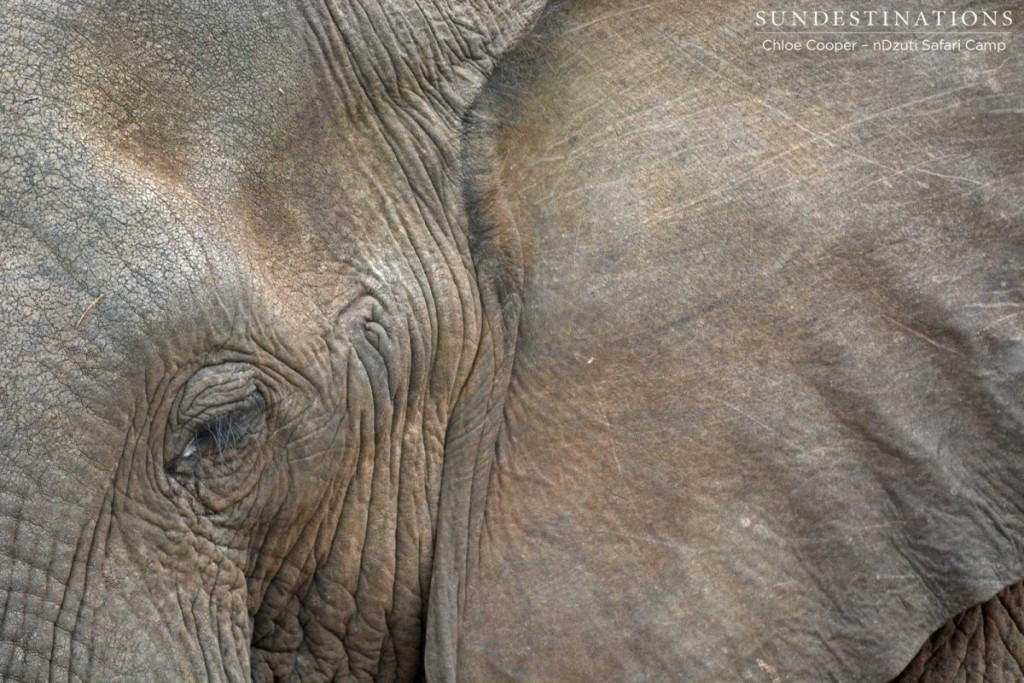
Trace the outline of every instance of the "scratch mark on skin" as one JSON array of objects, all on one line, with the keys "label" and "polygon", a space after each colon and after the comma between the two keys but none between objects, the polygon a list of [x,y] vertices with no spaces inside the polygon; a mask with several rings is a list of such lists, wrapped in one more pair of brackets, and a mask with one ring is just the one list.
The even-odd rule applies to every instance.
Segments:
[{"label": "scratch mark on skin", "polygon": [[916,172],[925,174],[945,179],[967,182],[975,185],[982,186],[985,184],[980,181],[971,178],[944,174],[924,169],[916,169]]},{"label": "scratch mark on skin", "polygon": [[710,400],[724,406],[746,418],[766,431],[776,436],[792,448],[802,453],[806,453],[808,449],[802,445],[790,439],[780,432],[751,414],[744,411],[732,403],[712,397],[706,397]]},{"label": "scratch mark on skin", "polygon": [[1016,302],[1000,302],[998,303],[985,303],[969,304],[964,307],[967,308],[979,308],[983,309],[1004,308],[1008,307],[1017,308],[1024,306],[1024,304]]},{"label": "scratch mark on skin", "polygon": [[953,348],[940,343],[920,332],[888,316],[882,316],[882,318],[901,330],[907,333],[917,337],[942,350],[958,356],[964,355]]},{"label": "scratch mark on skin", "polygon": [[[604,396],[599,383],[591,383],[590,388],[593,402],[594,418],[605,430],[608,444],[608,452],[620,477],[624,474],[618,455],[618,445],[612,423],[603,402]],[[574,353],[575,358],[580,362],[590,365],[596,358],[582,355],[578,353]]]},{"label": "scratch mark on skin", "polygon": [[641,11],[648,8],[662,3],[656,2],[652,2],[640,6],[634,7],[616,12],[611,12],[601,15],[597,18],[573,27],[565,31],[563,35],[580,31],[592,25],[606,21],[623,15],[630,14]]},{"label": "scratch mark on skin", "polygon": [[980,331],[985,331],[995,326],[1012,319],[1021,315],[1022,311],[1019,311],[1003,316],[997,319],[982,327]]},{"label": "scratch mark on skin", "polygon": [[875,579],[880,581],[899,580],[918,580],[921,578],[912,574],[892,574],[888,575],[876,575]]},{"label": "scratch mark on skin", "polygon": [[105,294],[100,294],[90,303],[88,305],[83,311],[75,326],[76,328],[80,326],[88,314],[105,296]]},{"label": "scratch mark on skin", "polygon": [[635,542],[668,548],[676,551],[680,554],[692,554],[695,550],[684,542],[676,542],[659,538],[655,535],[639,533],[632,533],[582,525],[572,525],[556,522],[545,525],[549,529],[575,534],[582,533],[588,536],[604,536],[629,542],[632,548]]},{"label": "scratch mark on skin", "polygon": [[762,659],[758,658],[756,661],[758,667],[770,677],[772,683],[782,683],[782,680],[775,668]]},{"label": "scratch mark on skin", "polygon": [[631,507],[635,503],[630,499],[612,491],[611,495],[631,505]]},{"label": "scratch mark on skin", "polygon": [[598,420],[606,429],[609,446],[609,452],[619,475],[623,476],[623,471],[618,456],[618,444],[615,438],[613,429],[607,413],[600,402],[601,398],[595,386],[594,391],[595,404]]}]

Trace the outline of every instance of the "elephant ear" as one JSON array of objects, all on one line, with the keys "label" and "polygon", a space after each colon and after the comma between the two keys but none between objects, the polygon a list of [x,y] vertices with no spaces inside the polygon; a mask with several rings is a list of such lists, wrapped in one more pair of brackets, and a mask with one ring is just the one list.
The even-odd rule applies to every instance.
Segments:
[{"label": "elephant ear", "polygon": [[[525,252],[521,300],[505,295],[507,320],[518,320],[510,388],[503,398],[510,334],[477,359],[498,381],[476,385],[449,437],[428,619],[427,674],[436,679],[630,680],[686,677],[701,680],[889,680],[905,668],[930,633],[949,618],[1024,577],[1022,497],[1024,493],[1022,306],[1021,139],[1006,137],[1007,121],[1022,110],[1021,54],[978,54],[955,64],[938,56],[896,60],[867,49],[832,60],[795,52],[744,60],[755,43],[751,7],[621,0],[567,3],[563,30],[521,60],[521,71],[498,69],[519,94],[513,106],[476,134],[496,140],[495,171],[475,174],[476,246],[498,265],[517,223]],[[470,148],[485,168],[488,147]]]}]

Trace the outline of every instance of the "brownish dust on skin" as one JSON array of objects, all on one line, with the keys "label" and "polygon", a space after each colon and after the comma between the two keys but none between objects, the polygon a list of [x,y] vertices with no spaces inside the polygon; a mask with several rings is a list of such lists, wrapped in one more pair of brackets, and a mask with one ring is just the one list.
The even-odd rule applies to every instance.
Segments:
[{"label": "brownish dust on skin", "polygon": [[[999,55],[765,54],[750,4],[591,0],[561,3],[537,28],[544,38],[528,43],[497,75],[480,115],[476,157],[494,160],[474,177],[479,219],[519,230],[525,256],[523,306],[510,393],[497,449],[474,484],[475,508],[460,529],[468,538],[458,602],[431,610],[460,625],[450,651],[465,679],[587,680],[889,680],[905,669],[931,633],[964,609],[996,630],[973,629],[968,649],[928,644],[951,655],[931,669],[983,676],[981,650],[1013,662],[1021,650],[991,641],[1022,617],[1014,600],[999,601],[1007,616],[986,622],[994,594],[1024,577],[1022,497],[1024,493],[1024,382],[1022,173],[1023,45]],[[923,652],[911,670],[922,671],[938,660]]]}]

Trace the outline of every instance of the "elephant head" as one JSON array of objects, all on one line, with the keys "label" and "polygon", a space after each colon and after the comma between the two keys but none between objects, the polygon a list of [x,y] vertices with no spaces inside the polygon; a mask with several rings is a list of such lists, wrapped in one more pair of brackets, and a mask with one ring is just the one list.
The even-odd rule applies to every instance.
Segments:
[{"label": "elephant head", "polygon": [[461,131],[466,112],[500,55],[532,23],[540,2],[411,0],[385,4],[360,0],[163,2],[13,0],[0,20],[0,191],[0,610],[0,670],[16,679],[410,679],[418,676],[437,519],[459,511],[442,505],[441,477],[456,476],[493,431],[508,373],[506,358],[514,329],[517,245],[503,234],[473,234],[462,197]]},{"label": "elephant head", "polygon": [[[16,679],[536,680],[874,680],[1006,674],[1023,666],[1024,394],[1021,51],[902,54],[770,50],[753,3],[682,3],[675,0],[563,0],[541,14],[543,0],[82,0],[8,0],[0,21],[0,674]],[[789,12],[818,13],[814,0],[792,0]]]}]

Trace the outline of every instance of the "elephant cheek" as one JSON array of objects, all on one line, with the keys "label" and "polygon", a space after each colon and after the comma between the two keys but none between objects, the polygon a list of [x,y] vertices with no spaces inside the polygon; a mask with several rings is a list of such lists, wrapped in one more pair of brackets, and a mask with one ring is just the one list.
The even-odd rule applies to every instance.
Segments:
[{"label": "elephant cheek", "polygon": [[184,580],[171,580],[163,563],[123,543],[119,522],[103,514],[94,525],[89,525],[75,552],[79,561],[75,563],[54,623],[49,675],[60,678],[66,675],[84,680],[250,680],[249,645],[252,630],[246,609],[245,584],[241,572],[227,565],[197,562]]}]

